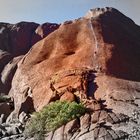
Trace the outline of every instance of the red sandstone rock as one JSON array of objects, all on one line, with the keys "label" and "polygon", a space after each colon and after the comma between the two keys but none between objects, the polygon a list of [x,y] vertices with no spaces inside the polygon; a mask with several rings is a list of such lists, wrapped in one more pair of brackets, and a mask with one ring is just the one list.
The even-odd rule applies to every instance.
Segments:
[{"label": "red sandstone rock", "polygon": [[1,49],[10,53],[15,56],[22,55],[28,52],[28,51],[31,47],[31,38],[33,33],[38,26],[38,24],[30,22],[19,22],[21,23],[13,24],[0,23],[0,49]]},{"label": "red sandstone rock", "polygon": [[43,24],[38,26],[34,33],[32,37],[31,44],[33,45],[37,42],[44,38],[52,32],[59,28],[59,25],[57,24],[49,23],[45,23]]},{"label": "red sandstone rock", "polygon": [[15,56],[23,55],[24,54],[28,52],[32,45],[33,45],[37,42],[42,39],[55,30],[60,26],[57,24],[47,23],[43,23],[45,24],[40,25],[36,23],[30,22],[19,22],[21,23],[14,24],[4,23],[0,23],[0,49],[4,51],[6,51],[10,53]]},{"label": "red sandstone rock", "polygon": [[60,97],[60,101],[69,101],[70,102],[75,101],[75,99],[74,95],[70,92],[66,92]]},{"label": "red sandstone rock", "polygon": [[[12,79],[16,70],[18,61],[17,58],[12,58],[18,56],[23,55],[29,51],[29,50],[32,46],[34,44],[40,40],[45,37],[50,33],[59,27],[57,24],[46,23],[42,25],[37,24],[32,22],[21,22],[16,24],[0,23],[0,70],[1,74],[0,89],[0,94],[8,94],[9,90],[10,90],[11,86]],[[35,39],[32,43],[32,40],[36,35],[40,37],[36,40]],[[38,31],[39,29],[40,31],[40,32]],[[41,32],[42,34],[39,33]]]},{"label": "red sandstone rock", "polygon": [[[78,92],[84,96],[84,94],[88,94],[88,91],[92,90],[91,95],[95,94],[95,98],[104,98],[111,90],[110,86],[114,89],[115,79],[109,84],[110,78],[102,75],[106,75],[112,77],[116,77],[120,79],[130,80],[140,81],[140,64],[138,60],[140,60],[140,47],[139,40],[138,36],[140,35],[140,27],[136,25],[133,21],[128,18],[115,9],[99,9],[91,16],[87,16],[69,23],[63,24],[55,31],[45,38],[39,42],[35,44],[29,52],[25,56],[20,63],[18,67],[19,67],[14,77],[12,84],[12,89],[10,93],[15,99],[15,107],[17,111],[21,108],[21,104],[24,99],[26,89],[31,88],[32,92],[33,103],[36,110],[40,110],[43,106],[48,104],[54,97],[62,92],[66,92],[67,90],[71,89],[73,90],[69,91],[75,94]],[[77,74],[76,70],[80,70],[85,69],[96,71],[95,75],[98,77],[90,79],[91,75],[86,78],[90,80],[87,80],[82,77],[83,74]],[[55,81],[59,78],[59,82],[54,83],[50,84],[50,80],[56,72]],[[73,71],[73,73],[69,73],[69,69]],[[118,85],[116,85],[117,90],[118,89]],[[121,80],[120,83],[124,83]],[[122,87],[126,85],[124,84]]]},{"label": "red sandstone rock", "polygon": [[[75,121],[72,121],[48,136],[54,139],[58,139],[58,131],[61,139],[88,139],[92,138],[99,139],[127,139],[129,134],[136,139],[140,139],[132,132],[136,132],[133,129],[134,127],[139,134],[140,114],[140,61],[139,63],[140,57],[140,27],[136,25],[133,21],[115,9],[111,8],[97,8],[88,12],[85,17],[72,21],[67,21],[60,25],[47,23],[40,25],[33,23],[29,23],[23,22],[13,25],[5,23],[0,23],[0,70],[1,74],[0,89],[0,93],[7,94],[10,88],[9,95],[14,98],[15,110],[8,118],[7,121],[12,121],[17,114],[21,122],[28,113],[32,113],[34,110],[38,111],[50,102],[57,100],[79,101],[84,102],[88,109],[86,115]],[[27,53],[18,64],[18,59],[12,57]],[[5,110],[1,110],[2,113],[10,113],[10,111],[1,106]],[[16,68],[17,68],[16,74],[14,75]],[[3,120],[3,114],[0,119]],[[12,80],[12,87],[10,90],[11,84]],[[35,45],[31,48],[34,43]]]}]

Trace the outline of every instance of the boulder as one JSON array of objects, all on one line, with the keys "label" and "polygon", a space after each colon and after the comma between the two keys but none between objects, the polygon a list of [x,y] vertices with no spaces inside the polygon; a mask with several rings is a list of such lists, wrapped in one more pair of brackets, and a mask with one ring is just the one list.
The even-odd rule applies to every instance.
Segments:
[{"label": "boulder", "polygon": [[7,140],[11,139],[23,137],[21,134],[23,132],[23,128],[22,124],[18,123],[14,122],[16,123],[10,124],[4,124],[0,125],[0,131],[1,133],[0,138],[3,139],[9,139]]},{"label": "boulder", "polygon": [[60,101],[67,101],[71,102],[75,101],[75,96],[70,92],[66,92],[60,97]]}]

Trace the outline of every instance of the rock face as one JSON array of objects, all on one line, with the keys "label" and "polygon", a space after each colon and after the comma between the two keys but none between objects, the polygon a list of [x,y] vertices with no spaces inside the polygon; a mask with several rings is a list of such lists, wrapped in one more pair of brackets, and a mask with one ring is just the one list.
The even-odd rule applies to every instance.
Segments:
[{"label": "rock face", "polygon": [[[17,69],[17,65],[24,55],[28,52],[32,45],[33,45],[45,37],[50,33],[57,29],[59,26],[58,24],[46,23],[42,25],[37,24],[32,22],[19,22],[21,23],[14,24],[4,23],[0,23],[0,76],[0,127],[0,139],[11,139],[15,140],[20,139],[25,139],[21,133],[23,132],[23,125],[27,120],[29,116],[28,117],[29,110],[34,112],[34,107],[32,102],[32,98],[30,97],[24,100],[26,102],[22,104],[21,112],[20,110],[19,113],[19,121],[15,120],[13,111],[14,107],[13,102],[14,98],[10,98],[13,99],[5,102],[1,101],[4,96],[2,95],[7,95],[11,89],[11,85],[13,77]],[[26,110],[22,111],[22,108],[26,108]]]},{"label": "rock face", "polygon": [[6,51],[10,53],[14,56],[24,55],[24,54],[28,52],[28,51],[31,47],[33,45],[40,40],[45,37],[50,33],[57,29],[60,26],[57,24],[45,23],[41,25],[37,24],[38,23],[28,22],[19,22],[21,23],[14,24],[4,23],[0,23],[0,49],[4,51]]},{"label": "rock face", "polygon": [[28,22],[19,22],[21,23],[14,24],[4,23],[0,23],[0,70],[1,74],[0,89],[0,94],[8,94],[9,91],[11,87],[11,82],[14,74],[17,68],[17,64],[19,61],[23,56],[23,55],[27,53],[31,47],[33,45],[45,37],[50,33],[57,29],[60,26],[57,24],[45,23],[42,25],[36,24],[38,23]]},{"label": "rock face", "polygon": [[[32,92],[33,100],[35,109],[37,110],[48,103],[54,95],[53,89],[51,89],[50,78],[56,74],[56,79],[61,79],[59,83],[54,88],[58,91],[62,86],[63,88],[71,86],[76,89],[81,84],[80,80],[85,70],[80,69],[87,69],[95,71],[96,74],[105,75],[122,79],[134,81],[140,81],[140,64],[138,60],[140,59],[140,47],[139,40],[138,36],[140,35],[140,27],[118,11],[114,9],[107,8],[106,10],[100,9],[96,9],[96,15],[99,11],[99,15],[95,17],[87,17],[77,20],[76,20],[71,23],[64,24],[57,30],[33,46],[31,50],[27,53],[20,63],[18,69],[16,73],[13,81],[13,85],[12,89],[15,97],[20,95],[23,96],[23,92],[28,88],[31,88]],[[97,83],[99,89],[104,86]],[[17,100],[17,109],[20,103],[21,105],[21,99],[19,103]],[[99,93],[98,96],[102,95],[104,93]],[[60,93],[64,94],[64,91],[60,91]],[[73,76],[69,76],[69,74],[73,74]],[[74,82],[78,86],[75,87]],[[76,72],[76,70],[82,72]],[[68,85],[70,86],[65,86],[65,84]]]},{"label": "rock face", "polygon": [[28,51],[31,46],[30,42],[32,37],[32,35],[34,31],[38,26],[39,25],[35,23],[19,22],[21,23],[14,24],[14,25],[6,23],[1,23],[0,26],[0,32],[1,30],[0,39],[0,49],[8,52],[15,56],[22,55],[28,52]]},{"label": "rock face", "polygon": [[[89,123],[85,122],[87,119],[80,120],[80,123],[74,133],[70,132],[68,139],[87,139],[91,137],[97,139],[123,139],[136,137],[138,139],[140,136],[139,122],[140,112],[139,108],[140,106],[140,41],[139,37],[140,35],[140,27],[136,25],[133,21],[115,9],[111,8],[97,8],[88,12],[85,17],[72,21],[65,22],[57,30],[34,45],[32,48],[23,58],[18,64],[18,68],[12,82],[12,88],[10,91],[10,95],[15,99],[15,112],[19,115],[22,111],[27,113],[34,109],[37,111],[50,102],[58,99],[71,101],[75,100],[84,102],[91,111],[87,115],[89,119]],[[60,139],[65,137],[64,132],[65,132],[64,127],[60,127],[53,135],[51,133],[51,139],[57,139],[56,134],[61,134]],[[42,38],[44,34],[40,28],[46,28],[42,24],[36,31]],[[28,103],[27,98],[32,98],[32,108],[27,109]],[[132,133],[135,128],[138,133]],[[96,100],[96,105],[93,101]]]},{"label": "rock face", "polygon": [[54,23],[45,23],[43,24],[38,26],[35,31],[32,37],[31,44],[31,45],[35,45],[34,44],[42,39],[52,32],[59,28],[59,25]]},{"label": "rock face", "polygon": [[[33,45],[39,41],[58,28],[60,26],[57,24],[49,23],[45,23],[42,25],[30,22],[19,22],[21,23],[14,24],[4,23],[0,23],[0,75],[1,73],[0,80],[0,139],[6,140],[10,139],[14,140],[21,139],[25,139],[21,133],[22,133],[24,128],[23,125],[27,120],[29,116],[25,113],[30,111],[34,111],[34,107],[32,102],[32,98],[30,97],[29,97],[23,101],[26,102],[22,104],[22,106],[18,121],[17,121],[16,117],[14,121],[13,116],[15,115],[13,111],[14,107],[13,102],[14,99],[9,101],[3,102],[1,96],[6,95],[8,94],[11,88],[11,85],[13,77],[17,69],[17,65],[24,55],[28,52],[32,45]],[[22,112],[22,108],[26,108],[27,112]]]},{"label": "rock face", "polygon": [[[12,87],[9,93],[10,96],[14,98],[15,108],[14,113],[18,117],[22,113],[28,114],[33,111],[38,111],[50,102],[55,100],[82,101],[87,107],[89,111],[77,121],[76,119],[58,129],[53,133],[49,133],[46,137],[46,139],[68,139],[74,139],[78,140],[85,139],[99,139],[97,140],[105,139],[109,140],[120,139],[140,139],[140,72],[140,38],[139,40],[140,32],[140,27],[136,25],[133,21],[115,9],[111,8],[97,8],[88,12],[85,17],[72,21],[68,21],[64,23],[59,27],[59,25],[51,25],[47,23],[37,27],[32,38],[31,44],[41,39],[43,39],[36,43],[18,64],[18,67],[12,81]],[[48,31],[43,31],[47,28],[51,29]],[[51,31],[55,31],[50,34],[48,35]],[[6,73],[7,69],[2,73]]]}]

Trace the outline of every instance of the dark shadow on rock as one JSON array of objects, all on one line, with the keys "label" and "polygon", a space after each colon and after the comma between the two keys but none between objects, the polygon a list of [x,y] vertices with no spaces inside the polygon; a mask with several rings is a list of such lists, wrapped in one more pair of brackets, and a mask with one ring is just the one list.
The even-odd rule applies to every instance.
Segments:
[{"label": "dark shadow on rock", "polygon": [[8,95],[9,91],[10,91],[11,87],[12,80],[17,68],[17,64],[13,69],[13,71],[12,69],[8,76],[5,82],[6,83],[2,83],[0,80],[0,87],[1,85],[0,93],[3,93],[4,95]]},{"label": "dark shadow on rock", "polygon": [[92,97],[93,99],[94,95],[94,94],[98,87],[95,81],[94,81],[96,77],[94,73],[90,73],[87,78],[88,78],[87,91],[87,95],[88,97]]},{"label": "dark shadow on rock", "polygon": [[25,112],[27,114],[34,112],[35,110],[32,98],[29,96],[28,96],[25,101],[25,103],[24,101],[21,105],[20,111],[19,109],[19,115],[21,112]]},{"label": "dark shadow on rock", "polygon": [[140,33],[140,27],[138,26],[128,18],[121,14],[114,16],[110,13],[111,14],[107,14],[106,17],[103,16],[99,19],[101,23],[102,34],[104,42],[108,44],[104,48],[100,48],[103,49],[100,51],[106,51],[107,49],[107,52],[102,55],[102,57],[106,57],[106,53],[110,52],[110,57],[106,62],[106,68],[105,72],[109,75],[119,78],[133,81],[137,81],[140,82],[140,37],[139,39]]}]

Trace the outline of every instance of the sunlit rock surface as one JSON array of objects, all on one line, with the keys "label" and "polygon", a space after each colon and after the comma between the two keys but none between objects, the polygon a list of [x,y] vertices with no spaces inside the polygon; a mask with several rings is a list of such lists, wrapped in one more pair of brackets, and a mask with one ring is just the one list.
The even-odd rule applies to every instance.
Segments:
[{"label": "sunlit rock surface", "polygon": [[[140,139],[140,90],[140,31],[140,27],[137,25],[130,19],[114,8],[98,8],[91,10],[82,18],[71,21],[67,21],[60,26],[58,25],[52,25],[56,30],[48,35],[47,37],[43,36],[44,32],[39,28],[46,29],[46,26],[50,28],[50,25],[44,25],[37,27],[34,34],[39,35],[42,40],[38,41],[23,57],[17,65],[17,69],[12,80],[12,83],[9,94],[14,100],[14,110],[13,114],[17,117],[23,112],[27,114],[35,111],[39,111],[43,107],[49,103],[56,100],[64,100],[82,102],[85,104],[89,111],[78,120],[74,120],[58,129],[53,133],[46,134],[46,139],[50,139],[54,140],[59,138],[62,139],[74,139],[78,140],[85,139],[111,140],[118,139],[134,139],[132,138]],[[34,37],[31,42],[39,38]],[[4,31],[3,27],[0,32]]]}]

